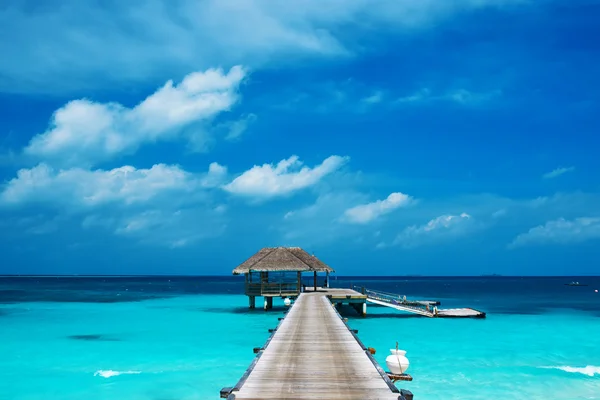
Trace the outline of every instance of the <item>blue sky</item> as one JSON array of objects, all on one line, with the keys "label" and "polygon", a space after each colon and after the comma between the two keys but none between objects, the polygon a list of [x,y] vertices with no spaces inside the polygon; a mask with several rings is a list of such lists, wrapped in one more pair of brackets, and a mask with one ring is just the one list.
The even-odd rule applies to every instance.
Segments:
[{"label": "blue sky", "polygon": [[43,2],[13,0],[0,10],[0,111],[0,273],[55,274],[226,274],[263,246],[300,246],[320,257],[343,275],[472,275],[496,273],[508,275],[597,274],[600,255],[600,24],[599,0],[388,0],[266,2],[256,0],[216,1]]}]

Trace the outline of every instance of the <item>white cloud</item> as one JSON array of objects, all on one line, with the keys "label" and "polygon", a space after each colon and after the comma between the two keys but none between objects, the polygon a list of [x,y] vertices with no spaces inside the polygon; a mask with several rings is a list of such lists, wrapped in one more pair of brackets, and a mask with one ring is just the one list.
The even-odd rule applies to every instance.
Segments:
[{"label": "white cloud", "polygon": [[459,215],[443,215],[430,220],[427,224],[419,226],[414,225],[406,228],[396,237],[393,243],[395,245],[400,245],[406,248],[410,248],[428,244],[432,244],[441,241],[451,239],[462,236],[474,230],[478,226],[468,213],[462,213]]},{"label": "white cloud", "polygon": [[430,89],[426,88],[423,88],[412,94],[401,97],[396,100],[397,103],[412,103],[424,101],[431,98],[431,93]]},{"label": "white cloud", "polygon": [[369,96],[362,99],[363,102],[369,104],[375,104],[380,103],[383,99],[383,93],[380,91],[376,91],[376,92]]},{"label": "white cloud", "polygon": [[148,169],[137,169],[131,166],[125,166],[109,170],[90,170],[78,168],[57,170],[43,163],[32,168],[19,170],[16,177],[9,181],[0,195],[0,205],[21,205],[31,203],[56,205],[62,207],[90,208],[109,203],[119,203],[127,205],[138,203],[146,203],[160,196],[172,195],[176,193],[198,193],[199,189],[220,186],[227,174],[226,168],[212,162],[206,175],[198,176],[185,171],[178,166],[157,164]]},{"label": "white cloud", "polygon": [[546,244],[567,244],[578,243],[593,239],[600,239],[600,218],[594,217],[583,217],[570,220],[560,218],[532,228],[527,232],[519,235],[509,244],[509,248],[514,248],[527,245]]},{"label": "white cloud", "polygon": [[297,156],[293,156],[287,159],[282,160],[276,164],[265,164],[261,166],[255,166],[241,174],[228,184],[223,187],[226,191],[234,194],[265,199],[285,195],[314,185],[327,175],[335,171],[348,161],[349,157],[342,157],[333,155],[324,160],[322,163],[312,168],[304,166]]},{"label": "white cloud", "polygon": [[500,209],[492,213],[492,218],[497,219],[495,218],[500,218],[506,216],[507,212],[507,210],[503,208],[504,209]]},{"label": "white cloud", "polygon": [[251,113],[235,121],[231,121],[220,125],[225,129],[227,133],[225,137],[226,140],[233,141],[238,140],[244,134],[251,124],[252,124],[256,121],[257,117],[256,115]]},{"label": "white cloud", "polygon": [[463,89],[459,89],[448,93],[441,98],[443,99],[450,100],[460,104],[467,105],[474,105],[483,103],[491,100],[497,97],[501,96],[502,92],[498,90],[491,91],[487,92],[475,92]]},{"label": "white cloud", "polygon": [[457,104],[474,106],[482,104],[500,96],[502,93],[498,90],[486,92],[476,92],[464,89],[459,89],[447,91],[439,93],[434,93],[430,88],[422,88],[416,92],[399,98],[395,100],[395,104],[407,104],[445,102],[452,102]]},{"label": "white cloud", "polygon": [[209,169],[207,174],[206,174],[201,181],[203,187],[217,187],[222,185],[226,181],[228,173],[226,167],[214,162],[209,165]]},{"label": "white cloud", "polygon": [[275,229],[282,233],[283,242],[292,243],[302,246],[322,246],[341,239],[349,237],[357,238],[364,230],[363,226],[340,224],[341,213],[351,204],[356,204],[366,201],[366,196],[360,193],[352,191],[339,191],[320,195],[313,204],[285,213],[281,221],[276,222]]},{"label": "white cloud", "polygon": [[414,201],[412,197],[402,193],[396,192],[397,193],[392,193],[385,199],[366,204],[359,205],[348,209],[344,212],[344,220],[351,223],[365,224],[370,222],[401,207],[407,206]]},{"label": "white cloud", "polygon": [[550,179],[555,178],[569,172],[573,172],[576,168],[571,166],[572,167],[561,167],[557,168],[550,172],[543,175],[544,180],[545,179]]},{"label": "white cloud", "polygon": [[135,107],[129,108],[116,103],[97,103],[86,99],[71,101],[54,113],[49,129],[45,133],[35,136],[24,150],[25,154],[53,165],[68,166],[84,166],[88,167],[122,154],[130,154],[136,151],[140,145],[163,140],[172,140],[180,137],[183,128],[191,124],[209,120],[221,112],[229,110],[238,100],[237,88],[244,77],[244,72],[240,66],[233,68],[227,73],[219,69],[210,69],[204,72],[196,72],[188,75],[177,86],[170,81]]},{"label": "white cloud", "polygon": [[47,224],[37,223],[35,230],[27,229],[32,233],[42,233],[57,227],[57,218],[64,216],[81,219],[81,227],[85,229],[100,229],[145,243],[175,248],[187,246],[204,238],[220,235],[226,227],[226,208],[222,205],[214,205],[211,193],[227,181],[227,169],[217,163],[211,163],[207,173],[190,173],[175,165],[157,164],[147,169],[125,166],[108,170],[89,170],[81,168],[55,169],[45,164],[40,164],[32,168],[20,170],[15,178],[7,182],[0,194],[0,208],[10,210],[33,205],[41,209],[52,209],[57,217],[49,218]]},{"label": "white cloud", "polygon": [[0,68],[0,91],[64,91],[85,90],[130,82],[160,81],[169,76],[212,65],[232,65],[240,63],[254,67],[266,64],[296,63],[299,56],[347,56],[362,50],[365,36],[378,34],[374,27],[397,33],[435,27],[440,22],[460,12],[529,2],[521,0],[459,0],[451,1],[429,0],[412,1],[380,0],[374,3],[368,0],[345,1],[335,0],[326,3],[315,1],[274,2],[266,0],[207,1],[183,0],[175,2],[164,0],[149,0],[133,8],[128,2],[74,2],[68,7],[27,7],[19,2],[0,9],[0,25],[7,40],[0,41],[0,53],[4,56]]},{"label": "white cloud", "polygon": [[302,87],[302,91],[298,93],[298,88],[283,88],[281,97],[288,99],[287,101],[273,103],[272,100],[269,104],[273,109],[293,111],[302,108],[315,113],[324,114],[336,113],[340,112],[345,113],[363,113],[381,104],[386,98],[384,91],[368,85],[354,79],[347,79],[319,82]]}]

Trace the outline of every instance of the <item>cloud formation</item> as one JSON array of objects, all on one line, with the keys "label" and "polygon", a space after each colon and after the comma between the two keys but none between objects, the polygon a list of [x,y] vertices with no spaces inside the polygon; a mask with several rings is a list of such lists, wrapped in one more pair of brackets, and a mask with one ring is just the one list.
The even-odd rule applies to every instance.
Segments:
[{"label": "cloud formation", "polygon": [[395,238],[393,245],[399,245],[406,248],[411,248],[456,238],[473,231],[477,226],[470,214],[462,213],[459,215],[442,215],[431,220],[424,225],[418,226],[414,225],[406,228]]},{"label": "cloud formation", "polygon": [[108,170],[91,170],[80,168],[57,170],[46,164],[40,164],[32,168],[19,170],[16,177],[9,181],[0,195],[0,204],[9,205],[46,204],[73,209],[89,208],[111,203],[129,205],[137,203],[146,204],[161,196],[196,193],[203,189],[221,184],[226,174],[226,169],[218,164],[214,163],[209,166],[209,173],[202,175],[197,175],[184,171],[178,166],[161,164],[157,164],[148,169],[137,169],[132,166],[125,166]]},{"label": "cloud formation", "polygon": [[367,201],[367,197],[359,192],[342,190],[320,194],[314,203],[285,213],[283,220],[277,222],[276,229],[282,233],[283,243],[289,243],[304,246],[323,246],[344,239],[355,239],[362,234],[363,227],[359,225],[351,225],[345,224],[340,221],[343,211],[348,208],[349,204],[355,204]]},{"label": "cloud formation", "polygon": [[564,174],[569,172],[573,172],[576,168],[571,166],[572,167],[561,167],[557,168],[552,171],[545,174],[543,176],[544,179],[550,179],[558,177]]},{"label": "cloud formation", "polygon": [[376,201],[371,203],[359,205],[348,209],[344,212],[344,220],[351,223],[364,224],[371,222],[382,216],[391,212],[401,207],[404,207],[408,205],[413,201],[412,197],[399,192],[395,192],[390,194],[386,199]]},{"label": "cloud formation", "polygon": [[422,88],[416,92],[396,99],[394,103],[397,105],[404,104],[424,104],[438,102],[451,102],[459,105],[470,106],[480,105],[496,98],[502,95],[501,91],[498,90],[486,92],[479,92],[463,89],[456,89],[447,91],[440,93],[434,93],[430,88]]},{"label": "cloud formation", "polygon": [[532,228],[527,232],[519,235],[509,244],[509,248],[514,248],[529,245],[558,244],[567,244],[580,243],[589,240],[596,239],[600,239],[600,218],[594,217],[583,217],[570,220],[562,218],[555,220],[549,221],[544,224]]},{"label": "cloud formation", "polygon": [[454,15],[480,9],[523,4],[523,0],[461,0],[449,1],[429,0],[413,1],[379,0],[375,3],[369,0],[317,2],[272,2],[265,0],[241,0],[233,2],[218,0],[194,1],[149,0],[135,7],[125,2],[75,2],[68,7],[27,7],[27,3],[17,2],[0,9],[0,25],[5,36],[12,39],[0,42],[0,54],[5,55],[0,67],[0,91],[26,92],[87,90],[125,82],[159,82],[169,76],[181,76],[188,71],[211,66],[243,64],[253,67],[293,62],[305,57],[347,57],[362,51],[365,41],[356,39],[375,34],[371,27],[377,26],[395,33],[412,32],[432,27]]},{"label": "cloud formation", "polygon": [[[238,100],[237,90],[246,73],[241,67],[235,66],[227,73],[219,69],[212,69],[202,72],[195,72],[188,75],[176,86],[171,80],[133,108],[128,108],[117,103],[98,103],[84,99],[71,101],[54,113],[48,130],[34,137],[23,151],[27,155],[38,160],[42,160],[53,165],[90,167],[119,155],[134,153],[142,144],[181,138],[182,129],[192,124],[210,120],[221,112],[229,110]],[[237,135],[244,131],[237,128]]]},{"label": "cloud formation", "polygon": [[287,159],[282,160],[276,164],[263,164],[261,167],[256,165],[243,173],[232,181],[223,187],[227,191],[233,194],[261,199],[266,199],[286,195],[299,190],[304,189],[317,183],[324,177],[337,170],[349,160],[349,158],[333,155],[324,160],[321,164],[311,168],[303,165],[297,156],[294,155]]}]

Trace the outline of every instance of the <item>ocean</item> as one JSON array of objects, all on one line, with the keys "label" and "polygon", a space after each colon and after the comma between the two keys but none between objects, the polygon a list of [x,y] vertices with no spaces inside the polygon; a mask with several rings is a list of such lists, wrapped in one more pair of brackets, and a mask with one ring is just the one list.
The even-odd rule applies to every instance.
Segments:
[{"label": "ocean", "polygon": [[[243,294],[243,280],[234,277],[0,277],[0,400],[191,400],[218,399],[221,387],[234,386],[254,358],[252,348],[263,345],[285,308],[281,299],[277,299],[273,311],[249,310],[247,298]],[[600,292],[600,277],[457,277],[453,278],[413,277],[339,277],[331,280],[331,286],[344,287],[355,285],[405,295],[410,298],[442,301],[441,308],[470,307],[487,312],[487,319],[432,319],[409,315],[383,307],[369,306],[367,318],[359,317],[352,308],[341,310],[364,344],[377,350],[375,356],[381,365],[396,343],[407,352],[413,382],[399,382],[397,386],[411,390],[416,400],[481,399],[600,399]],[[589,286],[564,286],[569,281],[578,281]]]}]

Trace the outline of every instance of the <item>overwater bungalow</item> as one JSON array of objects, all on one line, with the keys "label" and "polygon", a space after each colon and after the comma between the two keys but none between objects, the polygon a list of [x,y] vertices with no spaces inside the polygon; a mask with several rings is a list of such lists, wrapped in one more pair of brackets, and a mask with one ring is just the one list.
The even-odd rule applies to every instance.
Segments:
[{"label": "overwater bungalow", "polygon": [[303,290],[302,273],[308,273],[312,274],[313,287],[316,292],[318,285],[318,273],[325,273],[325,278],[323,286],[328,286],[329,274],[335,271],[313,255],[298,247],[268,247],[260,250],[233,270],[234,275],[245,274],[245,293],[249,298],[249,308],[255,308],[255,300],[258,295],[264,297],[264,309],[272,309],[273,297],[297,297]]}]

